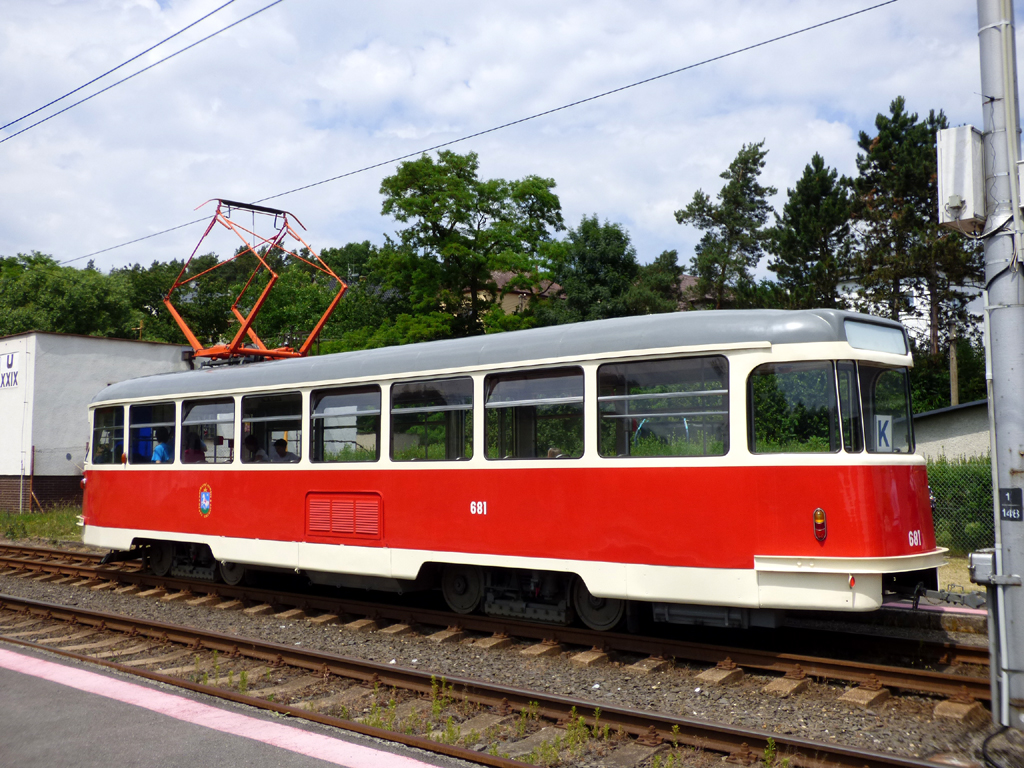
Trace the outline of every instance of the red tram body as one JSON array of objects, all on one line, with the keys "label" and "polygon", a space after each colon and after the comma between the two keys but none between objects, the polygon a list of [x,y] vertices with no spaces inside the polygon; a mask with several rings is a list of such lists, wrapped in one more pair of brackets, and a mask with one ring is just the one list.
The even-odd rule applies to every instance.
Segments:
[{"label": "red tram body", "polygon": [[904,329],[896,323],[834,310],[757,311],[683,313],[619,319],[303,359],[218,367],[118,383],[98,394],[89,410],[94,436],[85,477],[84,540],[92,545],[146,554],[154,570],[237,581],[248,568],[300,570],[321,583],[401,590],[440,586],[451,608],[565,623],[575,614],[595,629],[616,626],[628,601],[651,604],[656,619],[681,623],[767,624],[779,609],[871,610],[880,606],[885,582],[918,579],[942,562],[944,550],[935,545],[924,459],[914,455],[906,370],[912,364]]}]

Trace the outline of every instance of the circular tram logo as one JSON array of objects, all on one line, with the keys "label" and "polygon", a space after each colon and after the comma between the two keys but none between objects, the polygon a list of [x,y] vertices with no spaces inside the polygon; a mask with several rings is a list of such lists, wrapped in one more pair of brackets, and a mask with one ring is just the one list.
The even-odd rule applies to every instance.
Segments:
[{"label": "circular tram logo", "polygon": [[212,489],[210,485],[204,483],[199,490],[199,512],[204,518],[209,516],[212,510]]}]

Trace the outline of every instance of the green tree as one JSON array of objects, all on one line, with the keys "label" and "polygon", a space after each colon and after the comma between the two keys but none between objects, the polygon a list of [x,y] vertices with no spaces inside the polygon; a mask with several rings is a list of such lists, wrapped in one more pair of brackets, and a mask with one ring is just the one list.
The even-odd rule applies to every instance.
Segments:
[{"label": "green tree", "polygon": [[132,336],[133,318],[130,289],[125,281],[116,276],[103,275],[91,263],[84,270],[60,265],[48,255],[34,252],[0,259],[0,336],[34,330],[50,332],[127,338]]},{"label": "green tree", "polygon": [[566,239],[547,248],[548,275],[561,287],[561,295],[536,311],[541,324],[557,324],[624,316],[634,314],[626,298],[640,271],[635,249],[626,230],[619,224],[606,221],[602,224],[596,214],[583,217],[579,225],[568,232]]},{"label": "green tree", "polygon": [[794,188],[788,190],[788,199],[780,217],[777,213],[768,248],[772,255],[767,268],[774,272],[782,292],[778,297],[786,308],[842,308],[846,304],[838,295],[838,285],[848,277],[851,246],[850,220],[852,197],[852,181],[826,166],[820,154],[815,153]]},{"label": "green tree", "polygon": [[678,311],[682,295],[680,284],[682,269],[678,262],[678,253],[674,250],[663,251],[651,264],[640,265],[636,281],[627,292],[625,302],[631,314],[653,314]]},{"label": "green tree", "polygon": [[775,187],[761,185],[758,180],[764,167],[767,152],[762,141],[743,146],[729,167],[720,177],[727,181],[718,194],[716,204],[703,190],[698,190],[686,208],[674,212],[677,223],[693,225],[704,232],[691,261],[691,270],[697,278],[696,291],[700,297],[710,296],[716,309],[732,303],[737,287],[752,283],[750,271],[756,267],[764,252],[764,246],[770,235],[764,227],[771,209],[766,199],[777,192]]},{"label": "green tree", "polygon": [[512,272],[525,280],[536,273],[538,249],[549,240],[552,232],[564,228],[554,180],[531,175],[515,181],[478,178],[479,159],[475,152],[462,155],[442,149],[435,160],[427,155],[401,164],[395,174],[382,180],[383,213],[408,226],[398,231],[398,243],[389,240],[373,266],[381,277],[381,287],[399,289],[407,298],[414,317],[403,322],[403,328],[416,331],[410,336],[392,336],[400,343],[420,338],[421,333],[460,336],[485,332],[483,317],[501,301],[493,276],[498,271]]},{"label": "green tree", "polygon": [[853,214],[861,240],[853,268],[869,308],[880,307],[893,319],[917,314],[919,307],[911,306],[910,297],[916,293],[928,309],[929,336],[928,351],[934,355],[940,352],[940,340],[952,321],[961,324],[961,336],[971,332],[966,305],[972,297],[964,288],[978,282],[983,269],[980,252],[958,234],[939,229],[937,222],[937,182],[935,142],[937,130],[948,126],[944,113],[932,110],[924,120],[907,111],[903,97],[897,97],[890,105],[889,115],[878,114],[875,121],[876,136],[860,132],[857,162],[859,175],[854,182]]}]

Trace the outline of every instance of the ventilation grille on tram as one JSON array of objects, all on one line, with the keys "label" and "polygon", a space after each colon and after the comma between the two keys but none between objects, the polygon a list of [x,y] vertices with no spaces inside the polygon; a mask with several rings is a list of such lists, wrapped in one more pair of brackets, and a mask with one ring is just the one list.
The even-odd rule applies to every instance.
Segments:
[{"label": "ventilation grille on tram", "polygon": [[377,494],[363,493],[312,493],[307,495],[307,534],[315,538],[326,537],[365,538],[379,539],[381,535],[381,499]]}]

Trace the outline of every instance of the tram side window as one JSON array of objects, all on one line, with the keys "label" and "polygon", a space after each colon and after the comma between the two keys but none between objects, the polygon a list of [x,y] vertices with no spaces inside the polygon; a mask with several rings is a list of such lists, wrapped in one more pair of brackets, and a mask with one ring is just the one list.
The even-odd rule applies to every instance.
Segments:
[{"label": "tram side window", "polygon": [[873,453],[912,453],[914,449],[908,375],[906,368],[886,368],[863,363],[859,364],[860,374],[860,389],[863,395],[864,413],[864,425],[867,450]]},{"label": "tram side window", "polygon": [[834,369],[831,362],[816,361],[781,364],[768,364],[756,367],[749,377],[750,437],[750,450],[755,453],[791,453],[834,452],[840,449],[840,438]]},{"label": "tram side window", "polygon": [[722,356],[713,356],[602,365],[598,370],[599,454],[605,457],[694,456],[724,455],[728,450],[728,360]]},{"label": "tram side window", "polygon": [[584,379],[582,369],[573,367],[520,373],[490,375],[485,378],[485,434],[487,459],[580,458],[584,453]]},{"label": "tram side window", "polygon": [[123,436],[124,422],[124,408],[120,406],[94,409],[93,418],[92,457],[93,465],[118,463],[123,452],[124,442]]},{"label": "tram side window", "polygon": [[381,393],[379,385],[315,391],[311,393],[311,460],[315,462],[370,462],[379,460]]},{"label": "tram side window", "polygon": [[175,405],[173,402],[129,406],[129,461],[134,464],[159,463],[174,463]]},{"label": "tram side window", "polygon": [[302,438],[302,396],[298,393],[275,395],[247,396],[242,398],[242,437],[243,441],[242,462],[247,463],[256,462],[291,463],[300,461]]},{"label": "tram side window", "polygon": [[397,461],[434,460],[456,460],[472,458],[472,435],[473,381],[468,377],[395,384],[391,387],[391,457]]},{"label": "tram side window", "polygon": [[234,452],[234,401],[230,399],[184,401],[182,405],[182,424],[181,459],[182,463],[231,463]]}]

